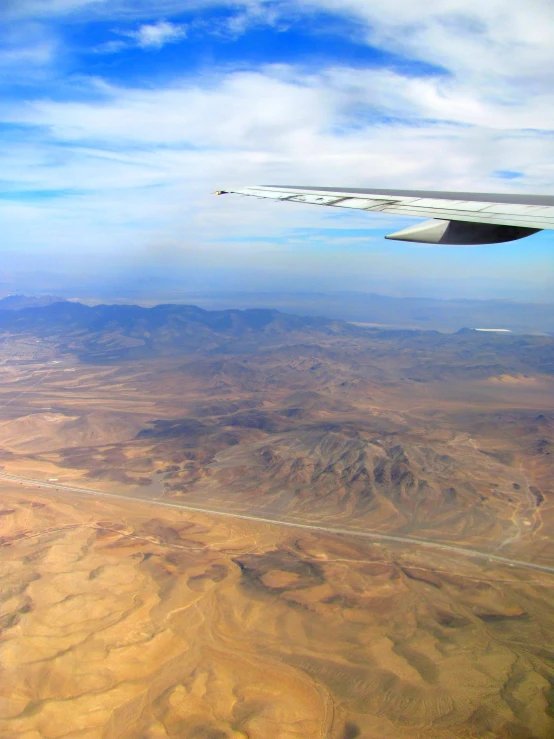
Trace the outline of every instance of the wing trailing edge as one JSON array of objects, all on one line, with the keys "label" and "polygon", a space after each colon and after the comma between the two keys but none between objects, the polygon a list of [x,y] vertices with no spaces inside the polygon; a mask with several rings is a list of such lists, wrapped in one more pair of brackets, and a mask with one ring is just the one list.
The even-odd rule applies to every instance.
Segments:
[{"label": "wing trailing edge", "polygon": [[522,195],[483,193],[468,193],[347,188],[274,186],[253,186],[255,187],[221,189],[217,194],[234,194],[274,200],[384,213],[412,218],[429,218],[433,220],[387,235],[387,239],[425,243],[451,245],[472,245],[500,243],[524,238],[544,229],[554,230],[554,197],[543,195]]}]

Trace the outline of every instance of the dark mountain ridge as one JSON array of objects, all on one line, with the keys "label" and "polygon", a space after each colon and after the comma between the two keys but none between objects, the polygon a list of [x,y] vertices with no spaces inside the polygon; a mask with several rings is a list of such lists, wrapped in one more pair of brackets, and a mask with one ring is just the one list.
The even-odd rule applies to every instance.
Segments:
[{"label": "dark mountain ridge", "polygon": [[364,335],[364,331],[343,321],[336,321],[324,318],[294,316],[267,309],[208,311],[194,306],[164,304],[149,308],[132,305],[99,305],[91,307],[77,302],[59,302],[44,307],[36,308],[32,307],[14,311],[0,311],[0,331],[11,335],[39,337],[55,343],[60,350],[77,354],[81,360],[92,362],[170,356],[181,356],[197,352],[250,352],[266,345],[276,345],[284,336],[314,334],[321,337],[336,335],[353,336]]},{"label": "dark mountain ridge", "polygon": [[[364,366],[369,362],[401,362],[406,368],[405,378],[420,381],[455,376],[485,377],[498,374],[536,372],[554,374],[554,338],[547,336],[483,333],[472,331],[444,334],[437,331],[384,329],[356,326],[341,320],[286,314],[274,309],[258,309],[209,311],[192,305],[164,304],[149,308],[132,305],[99,305],[91,307],[77,302],[57,302],[44,306],[0,311],[0,333],[5,341],[14,337],[31,337],[53,345],[58,352],[75,354],[83,362],[104,363],[126,360],[185,356],[194,354],[229,355],[275,352],[277,364],[283,359],[281,353],[313,358],[312,371],[317,371],[317,357],[341,361],[341,356]],[[249,382],[250,370],[241,365],[231,367],[227,362],[225,371],[236,375],[239,369],[245,383]]]},{"label": "dark mountain ridge", "polygon": [[[53,332],[73,330],[102,331],[114,329],[126,331],[154,330],[166,327],[172,323],[189,323],[207,327],[213,331],[238,335],[252,331],[263,331],[269,328],[288,331],[304,328],[329,329],[335,324],[348,331],[349,323],[324,318],[302,317],[282,313],[276,310],[262,309],[208,311],[192,305],[163,304],[150,308],[133,305],[104,305],[88,306],[81,303],[63,301],[39,307],[25,307],[14,313],[0,314],[0,329],[30,331],[44,327]],[[352,328],[348,332],[359,333],[358,329]]]}]

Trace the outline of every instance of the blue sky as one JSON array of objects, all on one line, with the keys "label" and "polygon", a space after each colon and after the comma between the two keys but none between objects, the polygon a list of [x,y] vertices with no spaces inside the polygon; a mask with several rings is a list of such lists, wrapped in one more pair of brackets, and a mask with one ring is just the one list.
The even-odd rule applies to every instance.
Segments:
[{"label": "blue sky", "polygon": [[384,241],[383,234],[403,227],[400,220],[298,205],[213,197],[210,192],[224,186],[272,183],[554,193],[554,92],[551,84],[553,7],[549,0],[530,0],[519,8],[507,0],[428,0],[424,6],[405,0],[253,0],[4,0],[0,10],[0,217],[3,248],[0,289],[74,290],[75,295],[143,286],[145,291],[224,289],[267,290],[364,290],[403,295],[533,298],[548,299],[554,286],[554,234],[543,233],[521,242],[472,249],[416,246]]}]

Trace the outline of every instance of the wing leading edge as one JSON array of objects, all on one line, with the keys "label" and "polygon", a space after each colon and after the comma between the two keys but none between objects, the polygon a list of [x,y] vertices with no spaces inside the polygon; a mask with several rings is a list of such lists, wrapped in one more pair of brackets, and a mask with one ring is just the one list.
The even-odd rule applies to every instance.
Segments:
[{"label": "wing leading edge", "polygon": [[260,198],[385,213],[405,217],[431,218],[431,220],[388,235],[388,239],[436,244],[465,245],[498,243],[523,238],[544,229],[554,229],[554,196],[500,194],[345,188],[273,186],[255,186],[243,188],[219,190],[217,194],[235,194]]}]

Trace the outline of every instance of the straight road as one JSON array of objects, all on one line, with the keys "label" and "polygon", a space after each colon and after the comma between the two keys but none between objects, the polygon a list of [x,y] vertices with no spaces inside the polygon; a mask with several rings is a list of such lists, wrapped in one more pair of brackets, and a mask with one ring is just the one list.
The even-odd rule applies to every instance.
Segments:
[{"label": "straight road", "polygon": [[501,556],[444,543],[398,535],[322,526],[279,519],[267,518],[253,515],[228,512],[152,499],[142,498],[103,492],[97,490],[26,478],[13,475],[0,473],[0,481],[9,481],[42,488],[50,488],[54,490],[127,501],[132,501],[144,504],[219,516],[283,526],[331,534],[381,541],[386,541],[441,550],[469,557],[474,557],[515,567],[529,569],[547,573],[554,574],[554,566],[548,566],[535,563],[516,560]]}]

